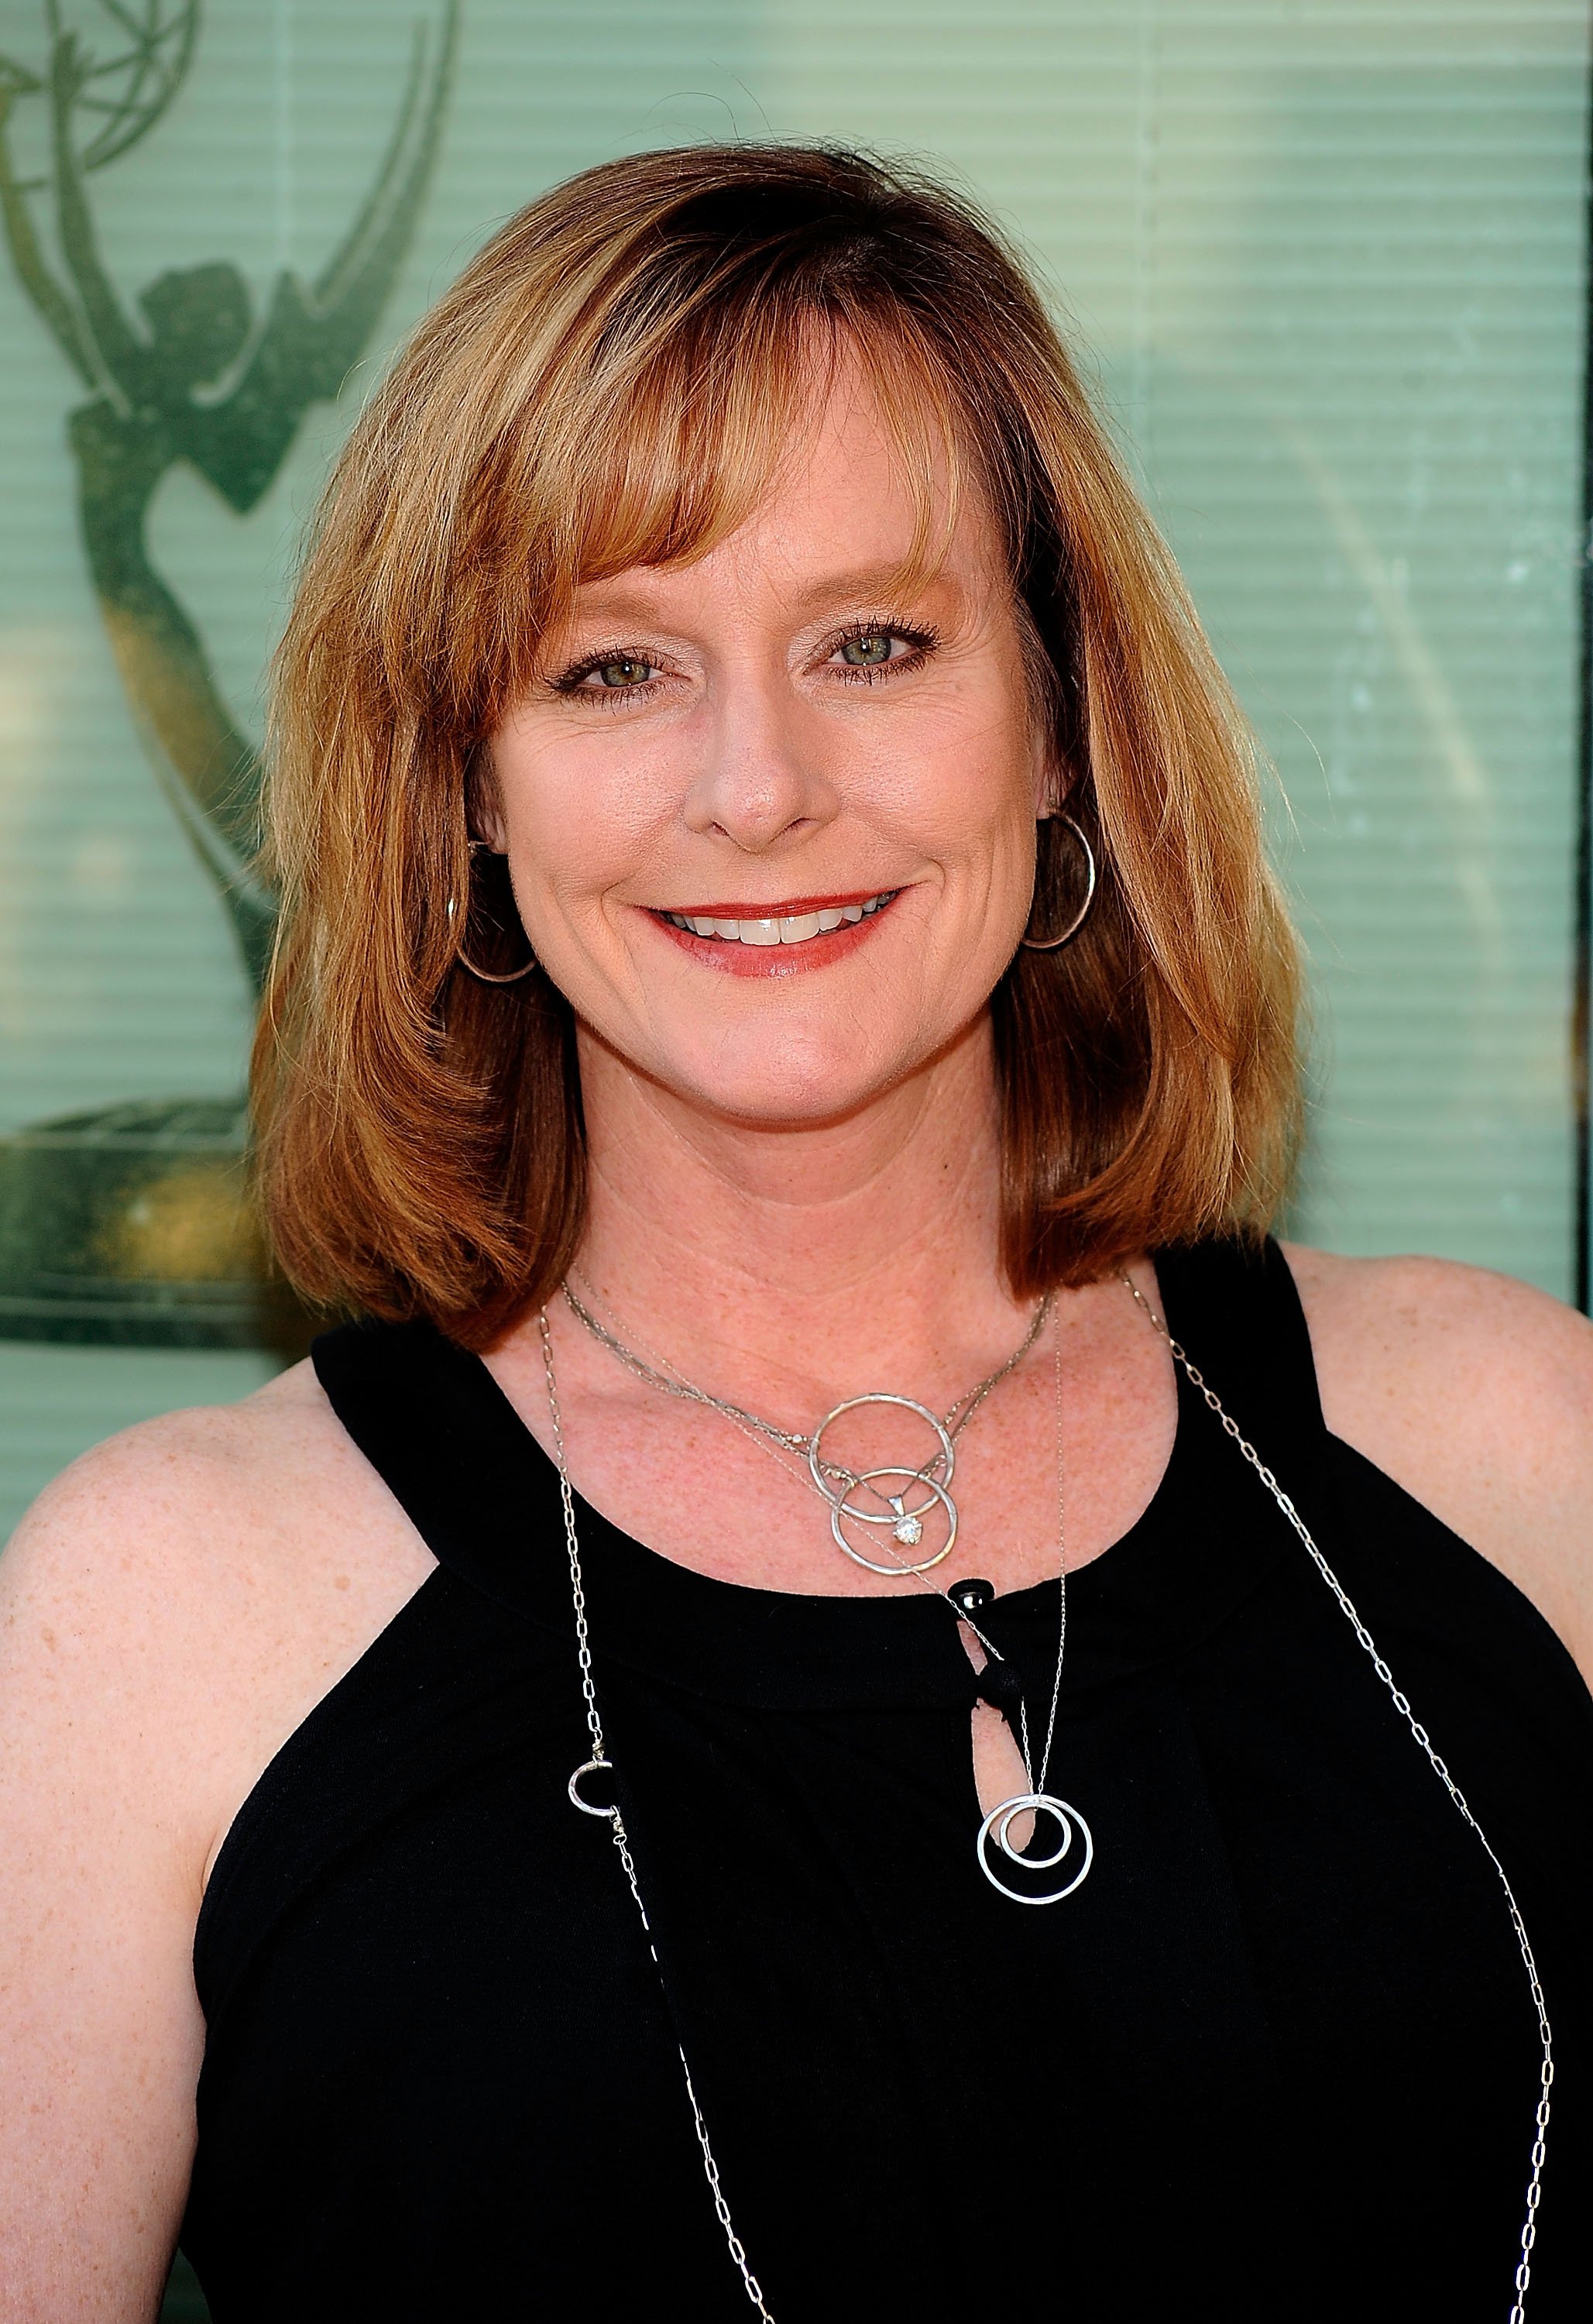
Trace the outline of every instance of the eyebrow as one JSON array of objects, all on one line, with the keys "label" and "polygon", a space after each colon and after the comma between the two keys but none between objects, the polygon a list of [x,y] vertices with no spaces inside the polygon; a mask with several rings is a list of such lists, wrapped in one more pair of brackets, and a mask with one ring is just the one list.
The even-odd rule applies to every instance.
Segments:
[{"label": "eyebrow", "polygon": [[[793,592],[789,603],[794,611],[804,612],[839,599],[873,600],[880,611],[880,603],[910,584],[922,592],[938,584],[961,595],[961,586],[949,574],[945,559],[923,575],[915,576],[907,558],[877,562],[820,576]],[[576,602],[570,609],[571,623],[613,618],[625,619],[632,613],[647,619],[658,619],[658,610],[645,601],[634,580],[614,577],[577,586]],[[596,604],[583,604],[580,599],[589,590]]]},{"label": "eyebrow", "polygon": [[804,609],[836,598],[877,599],[895,595],[907,586],[923,591],[939,583],[954,590],[958,586],[949,574],[945,558],[925,573],[915,575],[907,558],[858,567],[818,579],[796,594],[792,603]]}]

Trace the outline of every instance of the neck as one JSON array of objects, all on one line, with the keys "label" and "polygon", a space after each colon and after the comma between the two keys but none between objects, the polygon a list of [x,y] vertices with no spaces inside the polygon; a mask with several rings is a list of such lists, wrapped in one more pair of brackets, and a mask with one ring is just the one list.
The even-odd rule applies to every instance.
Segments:
[{"label": "neck", "polygon": [[889,1387],[944,1404],[1021,1337],[1024,1315],[1001,1280],[998,1265],[999,1164],[992,1040],[983,1018],[958,1043],[849,1120],[772,1130],[718,1120],[641,1077],[596,1041],[582,1036],[580,1056],[590,1160],[590,1206],[577,1273],[599,1296],[622,1338],[627,1329],[716,1391],[769,1397],[789,1414],[868,1388]]}]

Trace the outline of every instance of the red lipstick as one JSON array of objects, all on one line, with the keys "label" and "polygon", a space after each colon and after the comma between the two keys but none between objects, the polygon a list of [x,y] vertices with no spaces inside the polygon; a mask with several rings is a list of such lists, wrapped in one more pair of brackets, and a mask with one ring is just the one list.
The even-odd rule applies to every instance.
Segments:
[{"label": "red lipstick", "polygon": [[[774,905],[720,904],[677,908],[641,908],[651,927],[698,964],[737,978],[783,979],[834,965],[871,938],[879,924],[888,917],[903,891],[886,889],[785,900]],[[677,911],[680,918],[769,921],[871,902],[879,894],[890,898],[871,913],[792,944],[754,944],[737,939],[699,936],[666,916],[667,911]]]},{"label": "red lipstick", "polygon": [[708,918],[732,919],[777,919],[868,903],[877,896],[892,892],[888,886],[862,890],[817,894],[769,902],[707,902],[654,907],[654,910],[673,912],[684,918]]}]

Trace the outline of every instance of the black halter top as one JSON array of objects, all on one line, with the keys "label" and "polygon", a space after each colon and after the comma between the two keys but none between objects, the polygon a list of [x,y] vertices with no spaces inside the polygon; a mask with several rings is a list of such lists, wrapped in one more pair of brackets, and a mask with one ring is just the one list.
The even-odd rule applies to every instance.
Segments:
[{"label": "black halter top", "polygon": [[[277,1755],[235,1821],[199,1914],[194,1967],[207,2027],[185,2244],[219,2324],[313,2314],[726,2323],[751,2313],[710,2202],[676,2048],[684,2043],[736,2226],[778,2324],[963,2324],[972,2315],[1133,2324],[1177,2316],[1506,2324],[1524,2201],[1539,2061],[1533,2010],[1498,1878],[1412,1739],[1340,1609],[1262,1487],[1184,1383],[1171,1465],[1142,1519],[1073,1579],[1053,1785],[1088,1816],[1098,1852],[1080,1892],[1046,1910],[1008,1903],[979,1875],[968,1718],[974,1682],[947,1606],[924,1593],[866,1600],[785,1596],[707,1580],[651,1554],[577,1502],[599,1695],[662,1970],[655,1969],[605,1822],[574,1812],[566,1783],[587,1754],[556,1474],[483,1365],[427,1328],[351,1326],[318,1342],[314,1360],[336,1412],[438,1559],[437,1571]],[[1212,1244],[1156,1259],[1169,1322],[1305,1516],[1509,1872],[1536,1950],[1555,2034],[1558,2068],[1528,2324],[1586,2317],[1592,2296],[1593,1701],[1546,1624],[1508,1581],[1323,1425],[1303,1314],[1282,1256]],[[1055,1584],[999,1599],[984,1619],[1043,1702],[1055,1646]]]}]

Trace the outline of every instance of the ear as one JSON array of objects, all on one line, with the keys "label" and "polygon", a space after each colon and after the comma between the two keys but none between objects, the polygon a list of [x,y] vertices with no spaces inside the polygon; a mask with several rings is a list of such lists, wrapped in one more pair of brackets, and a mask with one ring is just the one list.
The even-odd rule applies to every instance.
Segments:
[{"label": "ear", "polygon": [[498,781],[490,736],[478,744],[472,753],[465,773],[465,798],[467,827],[472,836],[481,838],[493,853],[507,854],[508,844]]},{"label": "ear", "polygon": [[1045,647],[1031,607],[1020,594],[1014,605],[1028,709],[1029,758],[1034,815],[1038,822],[1060,813],[1073,781],[1059,755],[1057,735],[1059,686],[1055,668]]},{"label": "ear", "polygon": [[1036,821],[1050,818],[1062,812],[1071,784],[1067,772],[1059,761],[1054,736],[1036,719],[1030,746],[1031,776]]}]

